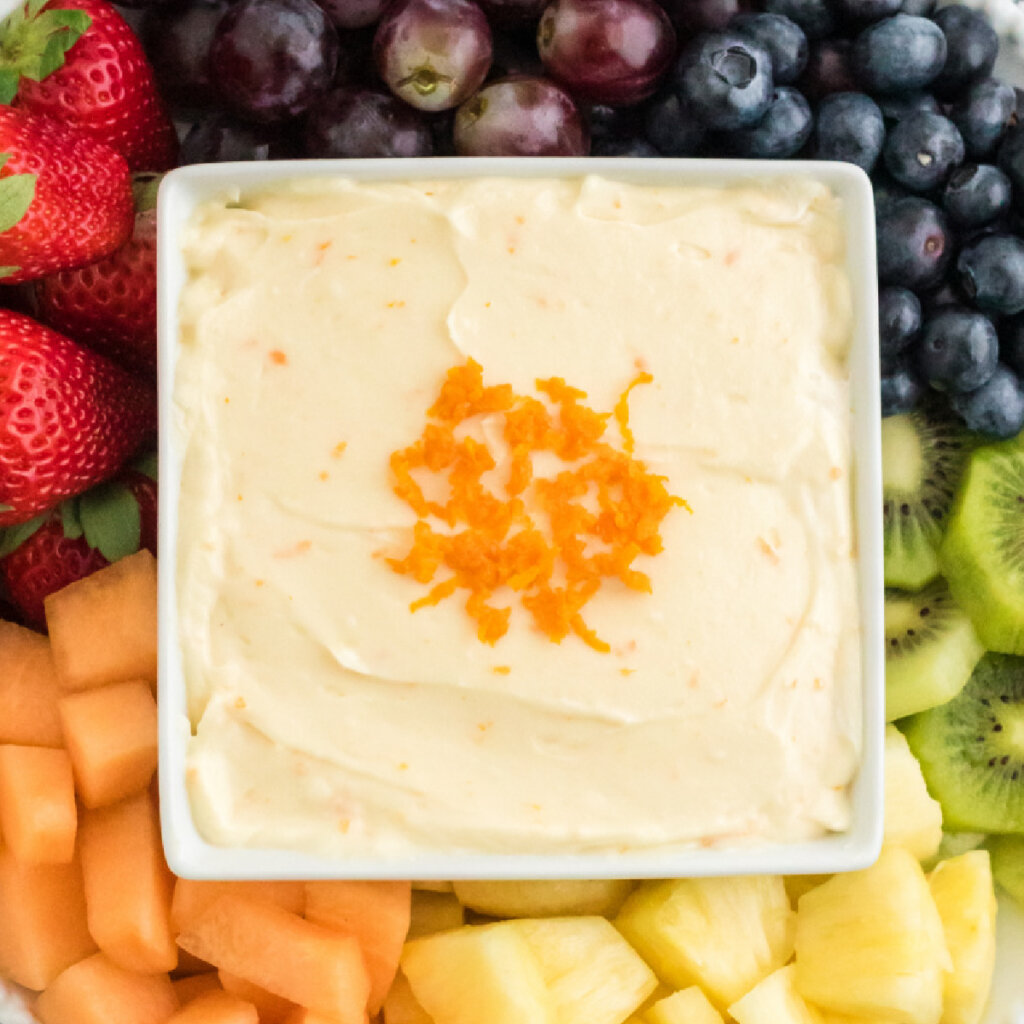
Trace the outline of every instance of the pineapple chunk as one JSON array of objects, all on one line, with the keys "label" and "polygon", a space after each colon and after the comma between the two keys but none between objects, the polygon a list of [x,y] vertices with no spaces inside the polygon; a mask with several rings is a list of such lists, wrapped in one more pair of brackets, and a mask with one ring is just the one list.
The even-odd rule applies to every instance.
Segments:
[{"label": "pineapple chunk", "polygon": [[428,1015],[439,1024],[557,1024],[553,1001],[544,982],[539,963],[522,933],[504,922],[485,926],[469,926],[416,939],[406,944],[401,957],[401,966],[416,998]]},{"label": "pineapple chunk", "polygon": [[939,914],[918,861],[903,847],[885,848],[875,865],[863,871],[836,876],[799,899],[796,927],[796,988],[803,998],[825,1009],[846,1015],[880,1018],[898,1024],[938,1024],[942,1011],[942,973],[951,966]]},{"label": "pineapple chunk", "polygon": [[465,924],[465,913],[462,905],[453,894],[428,891],[413,890],[412,894],[410,926],[407,935],[408,940],[459,927]]},{"label": "pineapple chunk", "polygon": [[453,883],[455,894],[464,906],[479,913],[497,917],[559,917],[571,915],[612,915],[617,911],[633,887],[633,882],[626,880],[537,880],[531,881],[457,881]]},{"label": "pineapple chunk", "polygon": [[653,972],[606,918],[597,916],[538,919],[523,919],[511,923],[525,938],[540,965],[542,975],[554,1002],[558,1024],[618,1024],[643,1004],[659,984]]},{"label": "pineapple chunk", "polygon": [[729,1014],[739,1024],[822,1024],[822,1017],[817,1010],[808,1005],[796,990],[794,982],[794,967],[790,965],[774,972],[759,983],[749,992],[729,1008]]},{"label": "pineapple chunk", "polygon": [[723,1018],[700,989],[694,986],[676,992],[654,1004],[643,1015],[646,1024],[723,1024]]},{"label": "pineapple chunk", "polygon": [[984,1011],[992,981],[995,959],[995,932],[996,902],[989,853],[983,850],[975,850],[939,864],[928,881],[944,927],[946,943],[953,961],[953,970],[944,977],[944,1003],[941,1024],[978,1024]]},{"label": "pineapple chunk", "polygon": [[399,971],[387,995],[382,1009],[384,1024],[433,1024],[432,1018],[428,1015],[416,998],[405,974]]},{"label": "pineapple chunk", "polygon": [[980,833],[954,832],[944,832],[938,848],[934,856],[922,862],[923,869],[927,872],[931,872],[940,862],[954,858],[980,847],[986,842],[987,835]]},{"label": "pineapple chunk", "polygon": [[885,772],[884,845],[905,847],[920,861],[925,861],[934,856],[942,839],[942,807],[929,795],[921,769],[904,736],[891,724],[886,730],[885,745]]},{"label": "pineapple chunk", "polygon": [[697,983],[721,1009],[736,1001],[763,978],[788,962],[793,949],[794,916],[781,876],[750,876],[730,878],[684,879],[643,883],[627,900],[615,921],[618,927],[664,982],[680,990]]},{"label": "pineapple chunk", "polygon": [[411,882],[411,889],[420,891],[440,893],[451,893],[455,890],[452,881],[434,880],[415,880]]},{"label": "pineapple chunk", "polygon": [[785,888],[790,900],[794,904],[806,893],[827,881],[832,875],[794,875],[784,877]]}]

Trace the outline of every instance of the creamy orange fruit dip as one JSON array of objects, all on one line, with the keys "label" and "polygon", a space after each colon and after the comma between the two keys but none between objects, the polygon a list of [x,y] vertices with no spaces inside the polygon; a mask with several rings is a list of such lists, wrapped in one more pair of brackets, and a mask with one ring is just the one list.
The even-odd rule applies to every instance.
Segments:
[{"label": "creamy orange fruit dip", "polygon": [[361,184],[343,180],[299,182],[260,195],[202,206],[188,230],[176,393],[177,428],[184,455],[177,568],[180,632],[192,724],[187,779],[196,826],[214,844],[277,846],[336,856],[398,856],[423,851],[568,853],[804,839],[848,826],[850,784],[860,759],[859,636],[852,519],[848,367],[850,311],[839,203],[823,186],[803,181],[740,188],[638,187],[592,177],[576,180],[495,180]]}]

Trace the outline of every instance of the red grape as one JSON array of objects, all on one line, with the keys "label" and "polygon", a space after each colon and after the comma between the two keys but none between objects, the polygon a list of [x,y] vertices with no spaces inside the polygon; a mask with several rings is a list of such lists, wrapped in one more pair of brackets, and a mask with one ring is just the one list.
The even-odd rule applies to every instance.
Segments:
[{"label": "red grape", "polygon": [[307,115],[304,142],[306,155],[312,157],[367,158],[380,157],[416,157],[433,155],[431,130],[423,117],[390,94],[368,89],[344,86],[335,89],[319,100]]},{"label": "red grape", "polygon": [[488,85],[459,108],[455,122],[455,147],[461,156],[583,156],[589,151],[589,137],[584,120],[569,94],[552,82],[531,76],[512,76]]},{"label": "red grape", "polygon": [[191,0],[182,6],[152,8],[143,24],[143,38],[162,96],[171,103],[194,107],[208,107],[215,99],[209,74],[209,49],[216,27],[229,5],[227,0]]},{"label": "red grape", "polygon": [[396,95],[411,105],[425,111],[438,111],[457,106],[468,98],[484,81],[492,60],[492,44],[490,28],[482,10],[470,0],[396,0],[378,25],[374,41],[374,56],[379,74]]},{"label": "red grape", "polygon": [[651,0],[553,0],[544,11],[538,29],[538,47],[542,60],[551,75],[579,96],[604,103],[619,105],[634,104],[650,95],[675,56],[676,40],[674,30],[666,13]]}]

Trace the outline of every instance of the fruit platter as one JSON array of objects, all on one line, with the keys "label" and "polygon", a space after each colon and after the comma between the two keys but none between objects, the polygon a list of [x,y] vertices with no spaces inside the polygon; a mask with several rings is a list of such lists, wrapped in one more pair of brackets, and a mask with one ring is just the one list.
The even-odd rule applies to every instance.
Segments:
[{"label": "fruit platter", "polygon": [[[0,13],[0,1024],[1024,1024],[1024,267],[1024,17],[1012,2],[954,4],[925,0],[129,0],[6,0]],[[718,600],[678,587],[675,605],[736,661],[767,636],[742,600],[770,605],[780,621],[812,618],[807,692],[788,682],[776,716],[807,725],[774,762],[743,719],[718,718],[750,741],[727,759],[701,728],[633,746],[549,796],[575,842],[604,813],[624,850],[659,811],[629,806],[675,744],[689,810],[734,800],[736,821],[776,808],[757,836],[788,840],[849,827],[848,791],[861,753],[840,676],[856,677],[857,556],[844,344],[869,310],[872,434],[879,442],[883,582],[867,603],[884,626],[885,724],[877,720],[879,836],[870,860],[838,873],[699,873],[699,877],[533,877],[334,878],[171,873],[167,807],[172,785],[188,786],[193,815],[218,842],[372,846],[365,821],[330,788],[323,748],[253,741],[258,714],[286,729],[293,690],[308,700],[306,734],[333,699],[321,648],[362,678],[371,676],[344,628],[379,607],[384,682],[478,669],[495,693],[542,665],[546,687],[578,663],[638,692],[689,655],[656,615],[643,639],[669,644],[659,663],[606,641],[632,602],[670,590],[679,530],[735,556]],[[403,163],[418,167],[412,178],[303,185],[206,203],[181,232],[188,279],[172,297],[157,235],[167,228],[168,186],[205,166],[305,160]],[[589,158],[642,161],[743,161],[739,191],[616,183],[613,160],[585,181],[430,183],[429,158]],[[544,836],[527,759],[487,760],[504,722],[479,713],[462,747],[439,748],[504,780],[420,828],[424,850],[500,808],[478,842]],[[404,548],[366,555],[374,575],[346,577],[354,541],[301,575],[319,533],[282,537],[280,525],[357,506],[343,475],[376,443],[374,500],[402,502]],[[247,674],[284,676],[288,687],[247,689],[228,671],[189,692],[189,769],[168,779],[165,585],[175,575],[180,588],[185,660],[197,679],[230,619]],[[815,474],[812,523],[821,554],[811,575],[838,581],[814,616],[787,607],[788,505],[768,487],[776,458],[779,478]],[[847,287],[836,198],[813,177],[838,163],[873,197],[868,283]],[[741,549],[746,520],[729,505],[701,518],[728,475],[716,461],[744,419],[782,426],[737,448],[758,454],[733,485],[779,513]],[[310,311],[323,293],[336,336],[374,303],[349,357],[364,376],[331,378],[331,345],[303,364],[322,325]],[[191,430],[174,558],[156,564],[166,539],[168,429]],[[451,292],[438,322],[488,337],[487,360],[456,363],[413,316]],[[596,395],[594,329],[614,337],[662,336],[663,348],[631,349],[627,375]],[[410,684],[386,714],[447,736],[460,705],[415,704]],[[652,410],[658,400],[702,445],[678,478]],[[313,408],[334,417],[308,468],[287,424],[315,425]],[[578,376],[531,370],[576,331]],[[308,604],[302,630],[268,636],[276,601]],[[356,748],[365,722],[354,700],[330,727]],[[389,768],[434,807],[424,768],[403,761]],[[415,807],[389,777],[383,817],[412,819]],[[400,594],[408,644],[392,642],[386,592]],[[752,355],[738,311],[778,345]],[[487,480],[500,447],[510,471],[499,500]],[[692,710],[704,697],[696,670],[678,683]],[[481,415],[497,422],[500,444],[466,430]],[[809,182],[773,183],[774,166],[801,167]],[[566,749],[523,716],[540,752]],[[429,470],[451,490],[447,505],[421,484]],[[522,502],[539,493],[548,525],[539,528]],[[246,476],[250,446],[279,454]],[[719,840],[695,828],[684,838],[714,853]],[[706,786],[684,786],[702,757],[710,768]],[[222,614],[212,584],[241,596]],[[364,775],[381,743],[366,730]],[[174,395],[162,387],[180,350]],[[720,713],[740,691],[708,698]],[[359,352],[377,345],[384,371]],[[213,575],[225,550],[233,572]]]}]

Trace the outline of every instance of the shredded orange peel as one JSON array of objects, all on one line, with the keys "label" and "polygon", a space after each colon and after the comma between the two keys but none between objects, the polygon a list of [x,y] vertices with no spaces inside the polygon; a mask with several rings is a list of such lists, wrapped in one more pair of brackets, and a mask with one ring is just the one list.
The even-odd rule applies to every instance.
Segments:
[{"label": "shredded orange peel", "polygon": [[[631,567],[638,554],[657,555],[663,548],[660,525],[673,506],[690,507],[667,490],[664,477],[653,474],[635,455],[627,402],[632,388],[653,381],[650,373],[640,372],[624,391],[610,414],[595,412],[581,402],[588,396],[559,378],[536,380],[536,388],[549,402],[515,392],[510,384],[484,385],[481,365],[472,359],[449,370],[419,441],[390,455],[395,493],[417,513],[411,548],[404,557],[387,559],[393,571],[432,585],[443,568],[447,576],[409,606],[413,612],[467,590],[465,610],[476,623],[478,640],[493,646],[508,630],[512,608],[495,606],[491,599],[501,587],[514,591],[540,631],[557,644],[571,632],[600,653],[611,649],[586,623],[581,612],[607,579],[616,579],[632,590],[651,592],[650,577]],[[497,464],[487,444],[458,429],[482,417],[502,417],[502,435],[510,456],[502,493],[497,493],[482,480]],[[428,500],[415,474],[425,472],[446,478],[449,496],[444,503]],[[552,476],[534,476],[533,454],[554,453],[567,467]],[[604,438],[612,414],[617,424],[621,448]],[[433,527],[432,518],[448,528],[442,532]]]}]

